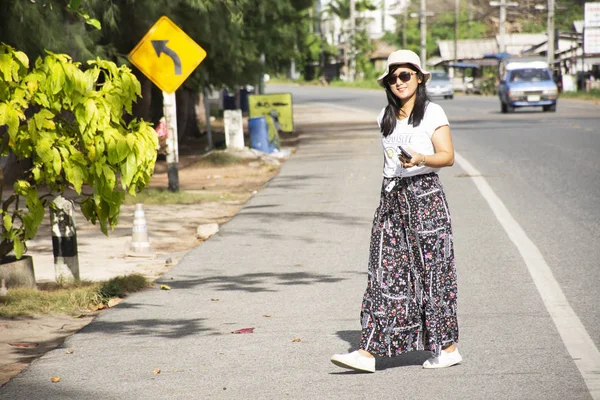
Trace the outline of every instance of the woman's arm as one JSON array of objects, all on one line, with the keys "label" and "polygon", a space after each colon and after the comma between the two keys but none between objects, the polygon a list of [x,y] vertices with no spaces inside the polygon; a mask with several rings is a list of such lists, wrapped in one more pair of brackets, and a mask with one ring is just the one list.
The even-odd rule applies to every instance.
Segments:
[{"label": "woman's arm", "polygon": [[437,128],[433,134],[431,139],[434,147],[434,154],[425,156],[422,154],[412,151],[413,156],[411,160],[406,160],[403,165],[405,169],[415,166],[425,158],[425,165],[432,168],[440,168],[454,165],[454,151],[449,125],[445,125]]}]

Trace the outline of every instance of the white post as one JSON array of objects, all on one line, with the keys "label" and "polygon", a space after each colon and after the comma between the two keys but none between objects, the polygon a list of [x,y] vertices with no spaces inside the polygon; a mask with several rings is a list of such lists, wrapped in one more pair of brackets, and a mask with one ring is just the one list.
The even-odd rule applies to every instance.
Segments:
[{"label": "white post", "polygon": [[50,208],[50,213],[55,272],[55,276],[57,280],[64,277],[80,280],[80,276],[78,259],[77,240],[73,209],[73,203],[61,196],[57,196],[53,201],[53,205]]},{"label": "white post", "polygon": [[225,138],[227,150],[234,151],[239,151],[244,149],[244,144],[242,111],[239,109],[235,110],[224,110],[224,120]]},{"label": "white post", "polygon": [[175,93],[170,93],[163,92],[163,111],[168,132],[167,143],[167,155],[168,177],[168,191],[175,192],[179,191],[178,172],[178,141],[177,124],[176,101]]}]

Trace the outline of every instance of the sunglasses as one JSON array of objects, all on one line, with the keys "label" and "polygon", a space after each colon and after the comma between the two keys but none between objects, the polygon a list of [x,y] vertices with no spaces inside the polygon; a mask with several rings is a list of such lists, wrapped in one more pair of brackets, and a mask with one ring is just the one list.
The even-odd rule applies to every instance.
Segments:
[{"label": "sunglasses", "polygon": [[407,71],[403,71],[396,75],[392,74],[387,76],[386,81],[388,85],[391,85],[396,84],[398,78],[403,82],[407,82],[411,80],[412,75],[416,75],[417,73],[413,71],[411,72]]}]

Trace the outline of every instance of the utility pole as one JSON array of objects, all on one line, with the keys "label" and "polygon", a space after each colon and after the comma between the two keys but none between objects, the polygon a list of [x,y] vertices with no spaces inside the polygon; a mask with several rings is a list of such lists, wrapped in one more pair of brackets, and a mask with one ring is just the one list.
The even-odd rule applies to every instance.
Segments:
[{"label": "utility pole", "polygon": [[265,83],[264,79],[265,73],[265,61],[266,61],[265,57],[265,53],[261,53],[260,57],[261,67],[258,85],[258,94],[264,94],[265,92]]},{"label": "utility pole", "polygon": [[355,78],[355,47],[354,49],[355,41],[355,0],[350,0],[350,13],[349,20],[350,18],[350,23],[349,48],[348,75],[348,81],[353,82]]},{"label": "utility pole", "polygon": [[502,0],[500,1],[493,1],[489,2],[489,5],[495,7],[500,7],[499,37],[499,52],[502,53],[506,52],[505,39],[506,10],[507,7],[514,7],[518,6],[518,3],[506,3],[506,0]]},{"label": "utility pole", "polygon": [[315,15],[316,13],[315,20],[315,33],[319,36],[321,40],[319,62],[320,72],[321,76],[324,76],[325,62],[325,58],[324,43],[325,39],[322,30],[322,9],[321,0],[316,0],[315,6],[316,10]]},{"label": "utility pole", "polygon": [[385,33],[386,6],[386,0],[381,0],[381,28],[382,34]]},{"label": "utility pole", "polygon": [[456,63],[458,60],[458,32],[459,16],[460,0],[455,0],[455,11],[454,32],[454,62]]},{"label": "utility pole", "polygon": [[405,10],[404,8],[403,17],[403,48],[406,49],[407,47],[407,40],[406,36],[407,32],[408,9],[408,5],[407,3]]},{"label": "utility pole", "polygon": [[547,34],[548,38],[547,47],[547,62],[549,66],[551,71],[554,71],[555,42],[554,19],[554,0],[548,0],[547,26]]},{"label": "utility pole", "polygon": [[426,68],[426,0],[421,0],[420,5],[420,11],[419,15],[420,19],[420,45],[421,47],[420,52],[421,64],[423,68]]},{"label": "utility pole", "polygon": [[472,0],[468,0],[468,21],[469,35],[471,31],[470,30],[472,25],[473,17],[473,9]]}]

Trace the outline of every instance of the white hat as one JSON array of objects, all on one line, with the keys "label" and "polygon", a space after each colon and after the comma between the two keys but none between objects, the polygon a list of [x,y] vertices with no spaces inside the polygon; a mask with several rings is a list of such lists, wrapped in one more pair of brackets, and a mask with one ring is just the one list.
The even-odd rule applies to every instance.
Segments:
[{"label": "white hat", "polygon": [[418,71],[420,71],[424,75],[423,82],[424,83],[429,79],[431,74],[427,71],[421,68],[421,63],[420,59],[418,55],[412,51],[408,50],[397,50],[389,55],[387,62],[386,69],[384,73],[376,80],[381,87],[385,87],[384,79],[390,72],[390,68],[392,65],[405,64],[411,64],[416,67]]}]

